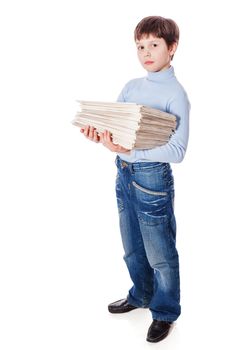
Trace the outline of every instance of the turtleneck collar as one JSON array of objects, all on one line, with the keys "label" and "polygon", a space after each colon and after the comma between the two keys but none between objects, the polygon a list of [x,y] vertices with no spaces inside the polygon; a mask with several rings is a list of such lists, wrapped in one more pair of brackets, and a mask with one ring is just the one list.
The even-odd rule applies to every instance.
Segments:
[{"label": "turtleneck collar", "polygon": [[147,80],[157,82],[162,82],[162,83],[171,78],[174,77],[174,70],[173,66],[171,66],[167,69],[162,71],[156,72],[148,72],[147,76]]}]

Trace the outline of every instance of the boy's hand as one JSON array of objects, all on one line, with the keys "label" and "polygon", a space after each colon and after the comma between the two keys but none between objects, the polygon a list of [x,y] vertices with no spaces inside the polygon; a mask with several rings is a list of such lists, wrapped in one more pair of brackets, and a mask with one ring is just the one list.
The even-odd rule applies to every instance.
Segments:
[{"label": "boy's hand", "polygon": [[88,139],[97,143],[100,141],[100,137],[99,137],[95,128],[91,126],[87,125],[83,127],[80,129],[80,133],[81,131],[87,139],[88,137]]},{"label": "boy's hand", "polygon": [[130,150],[127,149],[118,144],[114,144],[111,139],[111,133],[105,129],[104,133],[99,133],[99,136],[97,133],[96,129],[92,126],[86,125],[80,129],[80,132],[82,132],[86,138],[97,143],[101,142],[103,145],[113,152],[123,153],[130,154]]},{"label": "boy's hand", "polygon": [[130,154],[130,150],[129,150],[125,148],[120,145],[116,144],[113,143],[111,138],[111,134],[109,131],[105,130],[104,133],[100,133],[100,142],[106,147],[113,152],[116,152]]}]

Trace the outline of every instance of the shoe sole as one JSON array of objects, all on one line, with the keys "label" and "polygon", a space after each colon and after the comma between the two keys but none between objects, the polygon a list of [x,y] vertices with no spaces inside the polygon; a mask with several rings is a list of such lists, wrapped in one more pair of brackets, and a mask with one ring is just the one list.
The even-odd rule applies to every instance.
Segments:
[{"label": "shoe sole", "polygon": [[147,341],[153,343],[159,342],[160,341],[166,338],[169,334],[170,330],[168,331],[159,337],[154,339],[146,338]]},{"label": "shoe sole", "polygon": [[134,310],[138,308],[136,307],[125,310],[116,310],[108,307],[108,311],[113,314],[115,314],[126,313]]}]

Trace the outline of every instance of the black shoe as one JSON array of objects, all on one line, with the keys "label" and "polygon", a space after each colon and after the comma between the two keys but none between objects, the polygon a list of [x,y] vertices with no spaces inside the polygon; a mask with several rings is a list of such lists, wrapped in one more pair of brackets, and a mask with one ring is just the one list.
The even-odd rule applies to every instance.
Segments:
[{"label": "black shoe", "polygon": [[132,305],[128,303],[127,299],[122,299],[108,305],[108,309],[110,313],[123,313],[131,311],[137,308],[137,307]]},{"label": "black shoe", "polygon": [[170,322],[154,320],[153,321],[148,331],[146,340],[149,342],[154,342],[152,343],[158,342],[162,340],[167,337],[168,334],[172,323]]}]

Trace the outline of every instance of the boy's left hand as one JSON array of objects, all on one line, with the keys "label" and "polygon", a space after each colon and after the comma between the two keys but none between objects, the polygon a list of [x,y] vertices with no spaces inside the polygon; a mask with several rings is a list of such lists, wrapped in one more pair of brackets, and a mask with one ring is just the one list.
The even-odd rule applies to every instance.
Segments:
[{"label": "boy's left hand", "polygon": [[113,152],[123,153],[130,154],[130,150],[129,150],[125,148],[120,145],[116,144],[113,143],[111,138],[111,134],[109,131],[105,130],[104,133],[99,133],[100,142],[106,147]]}]

